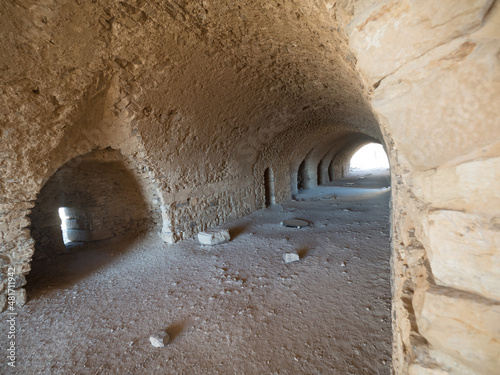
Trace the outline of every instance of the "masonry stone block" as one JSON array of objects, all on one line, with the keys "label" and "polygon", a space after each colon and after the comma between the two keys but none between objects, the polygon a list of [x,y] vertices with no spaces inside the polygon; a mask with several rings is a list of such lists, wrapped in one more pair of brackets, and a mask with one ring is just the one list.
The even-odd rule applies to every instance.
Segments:
[{"label": "masonry stone block", "polygon": [[422,311],[418,314],[417,321],[420,333],[429,341],[434,348],[442,351],[473,370],[480,374],[497,374],[500,367],[500,322],[500,302],[492,301],[454,292],[445,288],[437,287],[428,291],[425,295]]},{"label": "masonry stone block", "polygon": [[488,220],[478,216],[455,211],[440,210],[430,213],[426,221],[429,247],[428,252],[432,272],[438,283],[481,294],[490,298],[500,299],[500,234],[498,218]]},{"label": "masonry stone block", "polygon": [[431,206],[453,210],[465,210],[470,213],[490,216],[494,216],[498,214],[498,207],[500,207],[500,190],[498,189],[496,181],[500,180],[500,157],[494,157],[485,159],[472,161],[460,164],[456,166],[440,168],[430,171],[416,173],[413,179],[414,182],[413,191],[421,200],[431,205]]}]

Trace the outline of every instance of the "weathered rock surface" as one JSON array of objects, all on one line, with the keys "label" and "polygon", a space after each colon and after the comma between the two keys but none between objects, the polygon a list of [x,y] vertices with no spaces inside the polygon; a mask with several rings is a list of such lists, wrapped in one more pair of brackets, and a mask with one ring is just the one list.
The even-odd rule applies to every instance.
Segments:
[{"label": "weathered rock surface", "polygon": [[458,37],[476,30],[481,27],[483,20],[494,0],[459,0],[436,3],[430,0],[419,1],[403,0],[391,0],[387,1],[374,2],[351,21],[346,30],[350,37],[350,45],[357,52],[358,60],[358,66],[371,79],[373,84],[390,75],[406,64],[429,52],[436,47],[449,42]]},{"label": "weathered rock surface", "polygon": [[488,217],[492,217],[496,215],[500,206],[500,191],[495,188],[497,183],[500,179],[500,157],[492,158],[467,162],[452,167],[442,168],[415,174],[414,181],[415,186],[414,191],[417,197],[423,201],[430,202],[432,206],[450,210],[465,210],[468,212]]},{"label": "weathered rock surface", "polygon": [[498,355],[500,351],[500,303],[496,303],[471,296],[456,294],[452,291],[436,289],[426,293],[422,311],[418,316],[417,322],[422,333],[434,348],[441,350],[479,373],[490,374],[496,374],[500,365],[500,359]]},{"label": "weathered rock surface", "polygon": [[[393,202],[393,276],[394,298],[393,302],[394,370],[397,374],[438,374],[443,373],[466,374],[491,374],[498,365],[492,355],[497,329],[489,318],[499,302],[498,287],[498,272],[494,269],[499,257],[497,228],[499,200],[496,184],[500,151],[499,107],[494,105],[500,95],[500,71],[498,63],[500,6],[496,1],[443,1],[438,5],[428,1],[389,0],[384,2],[367,1],[359,2],[343,1],[338,3],[344,11],[338,21],[345,27],[354,55],[368,85],[374,88],[372,104],[384,134],[391,162]],[[435,294],[434,290],[447,291]]]},{"label": "weathered rock surface", "polygon": [[433,274],[438,284],[444,285],[478,293],[486,297],[500,300],[500,251],[500,232],[498,228],[499,223],[497,218],[490,221],[478,216],[454,211],[445,211],[441,210],[430,213],[428,220],[428,254]]}]

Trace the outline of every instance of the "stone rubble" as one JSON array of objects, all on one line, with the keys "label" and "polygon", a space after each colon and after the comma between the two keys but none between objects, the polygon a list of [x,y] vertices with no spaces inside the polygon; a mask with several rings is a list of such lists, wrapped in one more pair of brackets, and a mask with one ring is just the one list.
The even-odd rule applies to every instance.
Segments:
[{"label": "stone rubble", "polygon": [[283,255],[283,259],[286,264],[294,263],[300,261],[300,258],[298,254],[294,253],[286,253],[284,254]]},{"label": "stone rubble", "polygon": [[162,348],[166,346],[169,343],[170,339],[169,334],[165,332],[161,332],[150,336],[149,340],[152,346],[158,348]]},{"label": "stone rubble", "polygon": [[230,241],[230,232],[226,229],[214,229],[198,233],[197,237],[200,244],[205,245],[209,245],[209,246],[221,244],[226,243]]}]

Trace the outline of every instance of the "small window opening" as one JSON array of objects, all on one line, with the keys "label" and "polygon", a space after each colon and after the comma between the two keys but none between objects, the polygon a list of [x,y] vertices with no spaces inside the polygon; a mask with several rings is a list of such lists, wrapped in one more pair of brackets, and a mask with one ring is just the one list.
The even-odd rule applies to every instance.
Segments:
[{"label": "small window opening", "polygon": [[68,247],[70,245],[78,245],[89,240],[89,230],[87,222],[85,219],[85,212],[81,209],[66,207],[60,207],[58,210],[59,216],[61,220],[61,230],[64,244]]},{"label": "small window opening", "polygon": [[58,210],[59,216],[61,220],[61,228],[63,240],[64,244],[66,245],[72,242],[68,237],[68,225],[67,221],[69,217],[66,213],[66,208],[61,206]]}]

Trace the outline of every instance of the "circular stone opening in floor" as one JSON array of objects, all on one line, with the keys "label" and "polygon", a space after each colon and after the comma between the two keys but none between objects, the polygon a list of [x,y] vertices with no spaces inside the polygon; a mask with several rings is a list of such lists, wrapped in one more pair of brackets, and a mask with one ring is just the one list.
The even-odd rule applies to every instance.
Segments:
[{"label": "circular stone opening in floor", "polygon": [[311,224],[310,223],[304,220],[298,219],[288,219],[281,222],[281,225],[288,227],[294,227],[298,229],[305,227],[307,227]]}]

